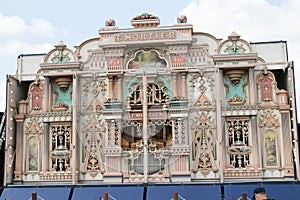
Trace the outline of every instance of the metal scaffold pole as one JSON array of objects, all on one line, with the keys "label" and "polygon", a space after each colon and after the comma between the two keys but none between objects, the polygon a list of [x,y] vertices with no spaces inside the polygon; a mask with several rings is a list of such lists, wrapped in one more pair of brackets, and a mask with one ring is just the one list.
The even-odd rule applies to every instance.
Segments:
[{"label": "metal scaffold pole", "polygon": [[1,130],[0,135],[0,150],[2,147],[3,143],[5,139],[5,124],[6,116],[6,112],[4,112],[0,123],[0,132]]},{"label": "metal scaffold pole", "polygon": [[220,79],[220,71],[218,67],[215,72],[216,74],[216,96],[216,106],[217,130],[217,135],[218,141],[217,139],[218,144],[219,160],[220,166],[219,164],[220,178],[220,182],[223,183],[224,181],[224,177],[223,170],[224,172],[223,165],[223,133],[222,126],[222,106],[220,94],[221,94],[220,87],[221,82]]},{"label": "metal scaffold pole", "polygon": [[77,160],[77,84],[78,78],[77,74],[74,74],[73,77],[73,90],[72,109],[72,123],[72,159],[72,169],[71,167],[72,173],[72,184],[75,185],[76,183],[76,178]]},{"label": "metal scaffold pole", "polygon": [[143,84],[143,141],[144,145],[143,148],[144,154],[143,163],[144,179],[144,183],[147,183],[148,179],[148,142],[148,133],[147,128],[148,130],[147,123],[148,119],[147,114],[147,103],[148,105],[147,96],[147,80],[145,72],[143,72],[143,78],[142,76]]}]

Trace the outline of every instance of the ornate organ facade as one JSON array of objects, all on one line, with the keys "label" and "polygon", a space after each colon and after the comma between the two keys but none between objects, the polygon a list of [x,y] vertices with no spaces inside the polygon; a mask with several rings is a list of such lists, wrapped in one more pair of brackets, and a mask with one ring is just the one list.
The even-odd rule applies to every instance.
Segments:
[{"label": "ornate organ facade", "polygon": [[[299,169],[295,112],[293,70],[291,62],[286,59],[272,60],[271,52],[264,52],[264,46],[269,43],[249,43],[233,31],[224,41],[206,33],[193,32],[193,25],[186,22],[186,17],[179,16],[176,24],[166,27],[159,27],[159,18],[149,14],[143,14],[132,19],[133,29],[119,29],[113,20],[107,20],[106,26],[99,30],[99,37],[87,40],[72,50],[60,41],[51,51],[44,55],[38,55],[41,61],[37,63],[30,63],[30,67],[37,70],[35,76],[29,75],[18,69],[17,75],[11,75],[8,79],[7,123],[6,184],[40,182],[45,184],[54,182],[81,183],[94,183],[187,182],[209,182],[213,183],[249,180],[294,180]],[[279,45],[275,41],[274,54]]]}]

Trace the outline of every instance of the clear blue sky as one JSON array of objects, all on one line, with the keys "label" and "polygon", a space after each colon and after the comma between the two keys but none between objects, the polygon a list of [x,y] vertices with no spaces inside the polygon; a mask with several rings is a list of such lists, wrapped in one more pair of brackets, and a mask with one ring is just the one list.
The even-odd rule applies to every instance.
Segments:
[{"label": "clear blue sky", "polygon": [[[106,19],[111,18],[116,19],[116,25],[120,28],[131,28],[130,21],[132,18],[144,12],[150,13],[159,17],[162,26],[167,26],[176,23],[176,19],[179,14],[185,14],[188,18],[188,22],[193,24],[194,30],[209,33],[219,38],[226,38],[232,31],[236,31],[244,39],[251,42],[286,40],[288,44],[289,59],[295,62],[295,69],[300,63],[300,41],[299,37],[300,33],[300,0],[176,0],[125,0],[127,1],[117,0],[104,1],[96,0],[74,1],[62,1],[54,0],[50,1],[34,0],[0,0],[0,87],[5,89],[6,74],[13,74],[16,70],[16,59],[19,54],[40,53],[45,53],[61,40],[71,49],[75,46],[80,44],[90,38],[98,37],[98,29],[104,26]],[[5,110],[5,90],[0,90],[0,111]],[[297,85],[300,83],[300,70],[296,69]]]}]

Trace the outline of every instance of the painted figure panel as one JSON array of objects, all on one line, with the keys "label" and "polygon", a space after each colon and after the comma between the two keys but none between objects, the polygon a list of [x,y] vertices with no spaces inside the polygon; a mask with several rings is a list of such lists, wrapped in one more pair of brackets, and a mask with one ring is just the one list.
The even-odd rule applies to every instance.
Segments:
[{"label": "painted figure panel", "polygon": [[167,63],[165,59],[161,57],[157,51],[153,50],[146,51],[142,50],[136,52],[135,56],[128,64],[128,69],[150,68],[157,68],[166,67],[167,65]]},{"label": "painted figure panel", "polygon": [[277,166],[277,156],[276,143],[276,139],[275,132],[271,130],[267,130],[265,134],[264,139],[265,152],[266,166]]},{"label": "painted figure panel", "polygon": [[38,146],[39,141],[37,137],[31,137],[28,142],[28,157],[29,161],[28,170],[31,171],[38,171],[38,167],[39,161],[38,156],[38,152],[39,144]]}]

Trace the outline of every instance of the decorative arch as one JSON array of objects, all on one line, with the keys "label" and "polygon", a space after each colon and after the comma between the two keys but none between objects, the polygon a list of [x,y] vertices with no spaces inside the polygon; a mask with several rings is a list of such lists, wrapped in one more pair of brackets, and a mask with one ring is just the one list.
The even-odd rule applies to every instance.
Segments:
[{"label": "decorative arch", "polygon": [[74,62],[78,60],[78,56],[61,41],[56,45],[55,44],[55,48],[49,52],[48,52],[46,56],[45,55],[44,63],[67,63]]},{"label": "decorative arch", "polygon": [[236,32],[232,32],[228,37],[228,39],[221,43],[217,51],[219,55],[220,54],[240,54],[251,53],[253,52],[251,44],[246,41],[242,39],[240,39],[240,34],[239,36]]},{"label": "decorative arch", "polygon": [[[170,98],[168,93],[169,89],[163,84],[149,83],[147,83],[147,96],[148,106],[161,106],[166,109],[167,105],[169,105]],[[138,84],[127,98],[127,108],[135,109],[141,109],[142,105],[142,100],[143,84]]]},{"label": "decorative arch", "polygon": [[31,102],[30,106],[30,110],[33,111],[37,111],[42,109],[43,103],[44,85],[38,80],[37,80],[30,84],[29,89],[29,101]]},{"label": "decorative arch", "polygon": [[129,59],[128,63],[127,64],[127,69],[133,69],[152,68],[162,68],[167,67],[168,63],[166,59],[160,55],[160,54],[157,50],[151,49],[149,50],[140,50],[136,51],[133,57],[134,58]]},{"label": "decorative arch", "polygon": [[258,86],[258,90],[260,94],[259,99],[259,101],[267,102],[268,101],[274,101],[274,95],[275,93],[274,88],[276,88],[276,82],[274,74],[272,72],[264,70],[266,71],[262,72],[257,76],[256,81]]}]

